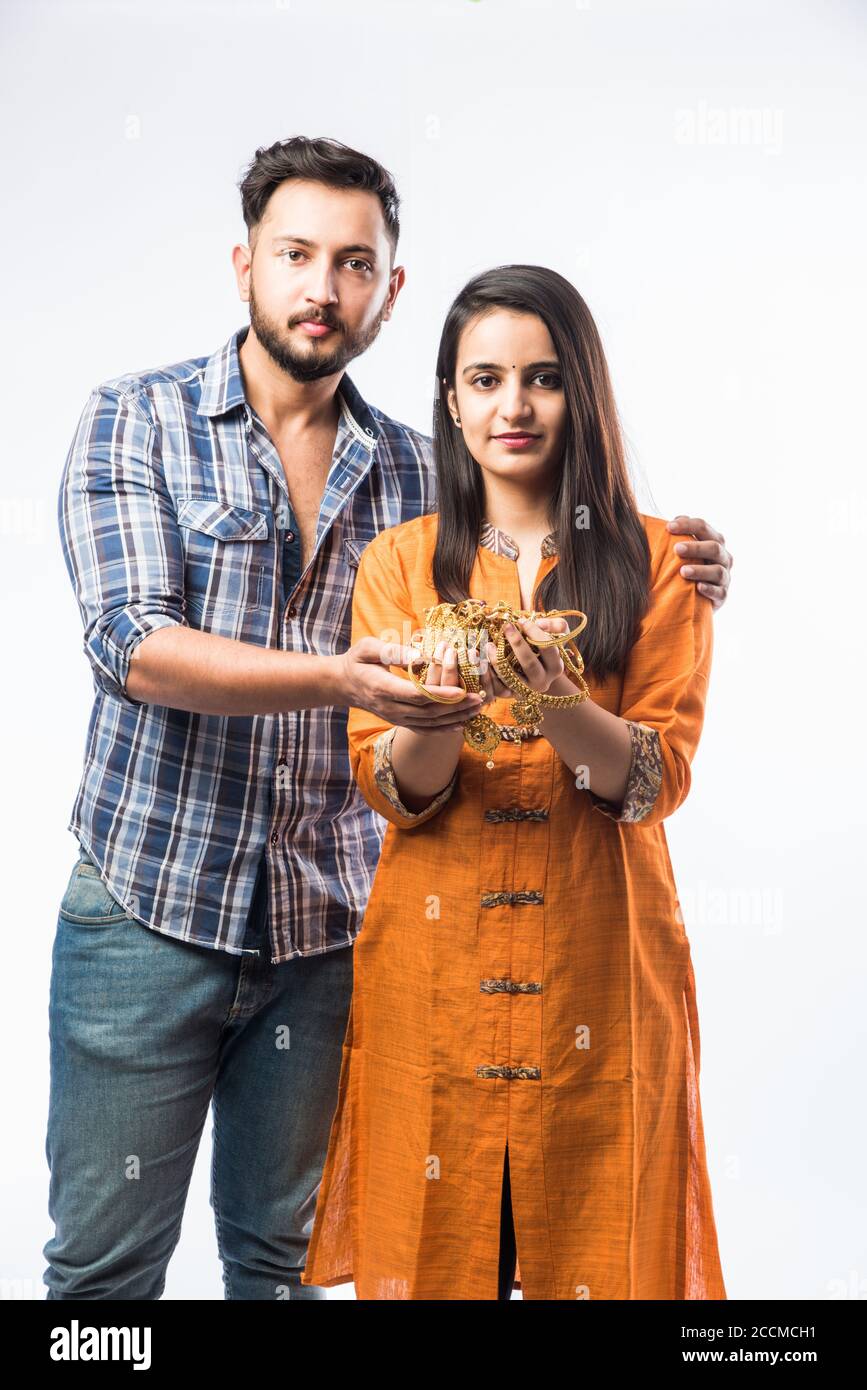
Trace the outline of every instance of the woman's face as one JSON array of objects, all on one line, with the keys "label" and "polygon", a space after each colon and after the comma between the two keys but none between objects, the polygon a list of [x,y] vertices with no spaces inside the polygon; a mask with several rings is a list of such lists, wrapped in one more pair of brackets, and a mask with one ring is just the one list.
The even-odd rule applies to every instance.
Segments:
[{"label": "woman's face", "polygon": [[447,393],[452,419],[458,418],[468,451],[484,472],[550,494],[560,468],[567,416],[562,378],[552,339],[543,320],[534,314],[495,309],[468,322],[459,339],[454,386]]}]

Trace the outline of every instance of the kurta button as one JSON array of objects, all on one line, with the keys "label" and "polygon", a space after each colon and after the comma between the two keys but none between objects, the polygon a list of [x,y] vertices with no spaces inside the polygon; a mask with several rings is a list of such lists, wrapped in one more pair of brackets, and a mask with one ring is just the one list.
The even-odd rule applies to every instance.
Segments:
[{"label": "kurta button", "polygon": [[514,981],[509,978],[485,978],[480,981],[480,991],[487,993],[501,993],[514,994],[518,993],[539,994],[543,991],[541,982],[532,981],[528,982]]},{"label": "kurta button", "polygon": [[541,1080],[541,1068],[536,1066],[485,1065],[476,1066],[476,1076],[483,1078],[501,1078],[511,1080]]},{"label": "kurta button", "polygon": [[544,895],[540,890],[486,892],[481,895],[481,907],[491,907],[503,904],[528,904],[537,905],[543,903]]}]

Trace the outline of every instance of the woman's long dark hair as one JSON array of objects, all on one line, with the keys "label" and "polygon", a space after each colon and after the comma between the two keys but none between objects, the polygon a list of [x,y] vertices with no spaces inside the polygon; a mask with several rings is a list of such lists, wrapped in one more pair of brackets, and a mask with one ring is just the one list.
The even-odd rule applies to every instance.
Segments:
[{"label": "woman's long dark hair", "polygon": [[[576,642],[588,670],[599,678],[621,669],[649,600],[650,552],[628,475],[619,421],[600,337],[587,305],[573,285],[555,271],[539,266],[518,264],[495,267],[472,278],[460,292],[448,311],[439,345],[433,433],[439,522],[431,576],[441,602],[457,602],[467,596],[484,516],[485,494],[483,477],[448,409],[448,389],[454,387],[459,338],[473,318],[499,308],[538,315],[548,328],[560,363],[567,413],[562,465],[551,506],[559,560],[533,596],[536,610],[579,608],[588,615],[587,625]],[[578,517],[587,517],[588,525],[579,528]]]}]

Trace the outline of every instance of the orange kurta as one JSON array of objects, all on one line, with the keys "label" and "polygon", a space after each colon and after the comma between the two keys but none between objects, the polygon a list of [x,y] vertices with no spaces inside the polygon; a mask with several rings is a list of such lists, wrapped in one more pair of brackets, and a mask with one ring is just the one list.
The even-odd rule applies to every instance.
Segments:
[{"label": "orange kurta", "polygon": [[[684,801],[703,720],[712,646],[712,606],[679,573],[681,562],[662,518],[642,516],[651,551],[651,602],[623,672],[600,683],[586,672],[594,702],[659,734],[662,772],[647,815],[631,821],[582,786],[543,735],[499,744],[490,770],[485,758],[464,745],[449,792],[416,816],[401,813],[383,790],[383,734],[390,726],[370,712],[352,708],[348,723],[351,764],[363,796],[389,822],[363,925],[354,946],[354,993],[344,1044],[339,1091],[303,1282],[326,1286],[353,1280],[359,1299],[496,1299],[503,1154],[508,1143],[520,1286],[525,1299],[725,1299],[708,1177],[698,1088],[699,1037],[690,946],[682,921],[662,822]],[[438,517],[428,514],[380,533],[362,554],[355,590],[352,641],[368,635],[405,643],[439,598],[429,579]],[[521,606],[517,561],[479,545],[469,596]],[[500,725],[514,725],[507,698],[485,710]],[[555,554],[541,557],[536,582],[557,562]]]}]

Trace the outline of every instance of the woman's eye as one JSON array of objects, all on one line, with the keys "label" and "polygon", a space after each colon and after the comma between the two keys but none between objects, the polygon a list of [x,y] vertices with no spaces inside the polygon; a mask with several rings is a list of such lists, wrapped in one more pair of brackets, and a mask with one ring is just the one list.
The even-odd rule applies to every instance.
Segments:
[{"label": "woman's eye", "polygon": [[[555,389],[561,387],[562,383],[561,378],[555,373],[544,372],[542,373],[537,373],[533,380],[541,382],[547,389]],[[473,384],[480,386],[484,389],[488,389],[488,383],[496,383],[496,378],[489,374],[481,374],[473,379]]]}]

